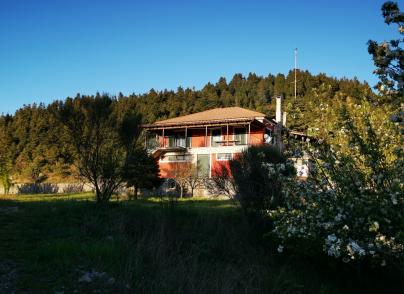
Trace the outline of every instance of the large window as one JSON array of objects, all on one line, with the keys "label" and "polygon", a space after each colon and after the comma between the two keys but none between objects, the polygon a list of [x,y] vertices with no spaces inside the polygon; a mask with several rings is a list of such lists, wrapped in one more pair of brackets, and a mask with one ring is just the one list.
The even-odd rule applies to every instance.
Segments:
[{"label": "large window", "polygon": [[244,127],[238,127],[234,128],[234,136],[235,144],[238,145],[246,145],[247,143],[247,139],[246,128]]},{"label": "large window", "polygon": [[211,146],[214,147],[220,146],[222,139],[222,133],[221,129],[215,129],[211,130]]},{"label": "large window", "polygon": [[198,154],[197,157],[197,169],[198,177],[209,177],[210,175],[210,155],[208,154]]},{"label": "large window", "polygon": [[169,136],[169,142],[168,146],[171,147],[184,147],[190,148],[191,146],[191,137],[184,138],[186,137],[183,135],[175,135],[173,136]]}]

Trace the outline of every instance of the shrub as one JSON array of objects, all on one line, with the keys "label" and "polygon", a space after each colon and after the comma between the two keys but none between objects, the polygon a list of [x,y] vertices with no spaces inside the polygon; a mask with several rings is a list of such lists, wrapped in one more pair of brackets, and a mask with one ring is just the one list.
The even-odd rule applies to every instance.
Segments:
[{"label": "shrub", "polygon": [[209,186],[211,191],[218,193],[221,192],[229,196],[238,201],[247,215],[263,215],[267,210],[276,208],[284,205],[284,187],[295,178],[296,172],[292,161],[288,160],[277,148],[270,146],[252,146],[246,150],[236,159],[230,161],[228,166],[223,165],[215,171]]},{"label": "shrub", "polygon": [[63,193],[69,194],[74,193],[80,193],[84,191],[84,185],[82,184],[69,184],[63,188]]},{"label": "shrub", "polygon": [[17,187],[18,194],[54,194],[58,192],[59,191],[59,187],[55,184],[45,183],[28,183]]}]

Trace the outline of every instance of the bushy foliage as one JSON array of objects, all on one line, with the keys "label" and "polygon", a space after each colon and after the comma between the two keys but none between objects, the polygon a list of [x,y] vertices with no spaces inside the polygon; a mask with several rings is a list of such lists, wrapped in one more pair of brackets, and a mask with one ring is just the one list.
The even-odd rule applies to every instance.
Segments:
[{"label": "bushy foliage", "polygon": [[140,131],[140,118],[136,113],[128,111],[124,112],[118,112],[116,101],[105,95],[93,98],[83,97],[77,97],[74,99],[68,99],[64,102],[60,102],[54,113],[56,118],[63,124],[66,144],[72,146],[71,153],[74,159],[74,163],[77,168],[79,175],[88,182],[92,184],[96,193],[96,198],[98,202],[106,202],[125,180],[124,172],[128,166],[129,160],[133,155],[136,149],[136,144]]},{"label": "bushy foliage", "polygon": [[400,11],[398,4],[395,2],[388,1],[383,4],[381,10],[386,24],[393,24],[397,25],[398,37],[396,39],[379,43],[371,40],[368,43],[368,51],[372,56],[376,70],[373,72],[378,76],[380,80],[376,86],[377,89],[388,96],[395,98],[401,97],[401,103],[404,93],[404,50],[400,47],[404,40],[404,13]]},{"label": "bushy foliage", "polygon": [[80,193],[84,191],[84,185],[82,184],[69,184],[64,187],[63,188],[63,193],[69,194],[76,193]]},{"label": "bushy foliage", "polygon": [[[340,111],[340,124],[316,145],[308,148],[315,167],[311,177],[306,181],[288,187],[287,207],[268,211],[268,216],[275,221],[275,229],[268,235],[277,237],[280,241],[279,252],[286,248],[316,253],[323,250],[327,255],[350,262],[370,260],[379,265],[402,265],[404,258],[404,227],[403,152],[400,142],[399,128],[390,122],[388,113],[377,117],[365,107],[353,105],[350,110],[344,107]],[[370,107],[367,103],[361,104]]]},{"label": "bushy foliage", "polygon": [[246,149],[239,158],[230,162],[230,167],[236,186],[236,198],[244,209],[248,211],[262,212],[268,209],[279,207],[284,205],[284,199],[282,191],[283,187],[289,183],[291,179],[295,178],[296,172],[292,162],[288,160],[276,147],[268,146],[259,146]]},{"label": "bushy foliage", "polygon": [[56,184],[46,183],[26,183],[28,184],[23,184],[17,187],[18,194],[53,194],[58,193],[59,189],[59,188]]},{"label": "bushy foliage", "polygon": [[137,198],[138,190],[140,188],[150,189],[159,186],[162,182],[160,178],[160,173],[158,164],[156,159],[151,157],[144,149],[140,148],[135,148],[131,154],[127,157],[125,167],[123,170],[123,179],[127,187],[134,187],[134,197]]},{"label": "bushy foliage", "polygon": [[230,161],[228,166],[223,165],[213,174],[211,182],[212,190],[216,190],[218,194],[225,194],[238,201],[247,215],[262,215],[269,209],[274,209],[285,205],[284,199],[283,188],[291,182],[296,177],[296,172],[292,161],[288,160],[276,147],[268,146],[252,146],[242,152],[239,157]]}]

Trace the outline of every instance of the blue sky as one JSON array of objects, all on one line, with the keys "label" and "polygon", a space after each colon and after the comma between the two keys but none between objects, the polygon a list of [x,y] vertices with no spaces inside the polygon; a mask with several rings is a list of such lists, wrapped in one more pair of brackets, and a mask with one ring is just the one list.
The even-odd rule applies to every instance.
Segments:
[{"label": "blue sky", "polygon": [[[0,0],[0,112],[12,113],[24,104],[49,102],[79,93],[94,94],[98,91],[115,95],[120,91],[125,94],[146,92],[150,89],[175,89],[179,86],[200,88],[209,81],[216,82],[221,75],[229,79],[236,73],[254,72],[260,75],[285,73],[293,67],[293,51],[296,46],[299,50],[299,67],[315,73],[323,72],[336,77],[355,77],[375,85],[376,77],[372,75],[373,64],[367,52],[366,42],[370,39],[387,40],[397,36],[395,27],[388,27],[383,21],[380,10],[383,1],[376,0],[302,1],[285,0],[281,1],[241,1],[235,0],[173,1],[82,1]],[[404,1],[399,1],[402,10]]]}]

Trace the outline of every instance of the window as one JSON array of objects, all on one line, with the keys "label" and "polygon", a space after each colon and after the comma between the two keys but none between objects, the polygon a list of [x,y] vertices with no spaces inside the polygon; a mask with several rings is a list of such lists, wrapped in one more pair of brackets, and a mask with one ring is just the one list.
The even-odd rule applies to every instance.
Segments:
[{"label": "window", "polygon": [[180,136],[179,135],[175,136],[170,136],[169,139],[169,147],[186,147],[186,141],[184,136]]},{"label": "window", "polygon": [[215,129],[211,130],[211,146],[214,147],[220,146],[220,143],[222,139],[221,129]]},{"label": "window", "polygon": [[155,149],[159,146],[158,137],[154,134],[152,134],[146,133],[146,148],[147,150],[151,150]]},{"label": "window", "polygon": [[232,158],[232,154],[230,153],[218,153],[217,155],[217,159],[218,161],[222,161],[231,160]]},{"label": "window", "polygon": [[169,141],[168,146],[171,147],[184,147],[190,148],[191,146],[191,137],[186,137],[183,135],[176,135],[172,136],[169,136],[168,143]]},{"label": "window", "polygon": [[190,156],[188,155],[182,154],[180,155],[169,155],[161,156],[160,159],[162,161],[168,161],[172,162],[179,161],[190,161]]},{"label": "window", "polygon": [[238,128],[234,128],[234,136],[235,144],[238,145],[246,145],[247,141],[246,138],[246,128],[244,127],[236,127]]},{"label": "window", "polygon": [[208,154],[198,154],[197,157],[197,169],[198,177],[209,177],[210,173],[210,155]]}]

